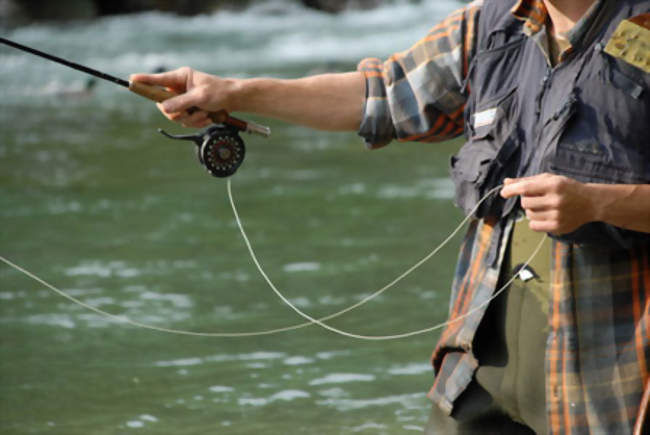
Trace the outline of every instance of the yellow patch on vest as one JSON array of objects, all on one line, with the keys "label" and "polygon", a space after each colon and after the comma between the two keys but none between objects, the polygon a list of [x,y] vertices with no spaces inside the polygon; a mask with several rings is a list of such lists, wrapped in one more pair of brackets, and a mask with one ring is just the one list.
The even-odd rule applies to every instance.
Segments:
[{"label": "yellow patch on vest", "polygon": [[630,64],[641,69],[647,73],[650,73],[650,12],[622,21],[619,25],[605,48],[605,52],[614,57],[621,59]]}]

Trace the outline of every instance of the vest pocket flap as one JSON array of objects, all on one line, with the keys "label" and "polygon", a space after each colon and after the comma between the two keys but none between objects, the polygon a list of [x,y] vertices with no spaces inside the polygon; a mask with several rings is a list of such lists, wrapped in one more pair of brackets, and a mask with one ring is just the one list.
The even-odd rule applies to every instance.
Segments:
[{"label": "vest pocket flap", "polygon": [[644,87],[634,79],[621,71],[617,69],[612,69],[610,73],[610,79],[612,84],[616,87],[620,89],[625,92],[633,98],[638,100],[643,95],[644,91]]},{"label": "vest pocket flap", "polygon": [[471,140],[491,139],[502,143],[509,136],[513,129],[513,115],[517,109],[516,87],[498,98],[490,101],[482,102],[470,117],[470,122]]},{"label": "vest pocket flap", "polygon": [[494,159],[496,155],[496,150],[492,149],[488,142],[472,142],[461,149],[457,155],[451,157],[450,163],[452,176],[467,181],[474,183],[479,183],[483,181],[487,175],[490,164]]}]

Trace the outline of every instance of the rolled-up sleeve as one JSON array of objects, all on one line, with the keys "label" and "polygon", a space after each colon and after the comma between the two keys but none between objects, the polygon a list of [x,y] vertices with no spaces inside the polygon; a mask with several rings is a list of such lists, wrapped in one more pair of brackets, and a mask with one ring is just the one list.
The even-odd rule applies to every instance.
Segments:
[{"label": "rolled-up sleeve", "polygon": [[366,82],[366,96],[363,117],[359,132],[370,149],[379,148],[394,140],[432,142],[446,140],[460,135],[463,131],[463,117],[466,95],[462,92],[463,84],[476,48],[476,32],[482,1],[478,0],[453,13],[407,51],[395,54],[385,61],[374,58],[366,58],[359,63],[358,70],[364,74]]}]

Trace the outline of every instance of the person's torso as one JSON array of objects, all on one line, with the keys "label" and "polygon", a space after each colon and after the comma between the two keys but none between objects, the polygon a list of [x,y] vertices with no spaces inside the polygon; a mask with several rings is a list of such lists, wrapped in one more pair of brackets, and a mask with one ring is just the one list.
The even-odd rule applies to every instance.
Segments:
[{"label": "person's torso", "polygon": [[[483,195],[509,177],[518,177],[548,172],[567,176],[582,182],[633,184],[650,184],[650,47],[650,41],[640,41],[648,34],[616,33],[620,22],[649,12],[650,1],[605,1],[593,22],[570,54],[554,68],[549,63],[544,50],[538,45],[543,38],[524,35],[523,24],[510,14],[511,2],[488,1],[483,6],[479,34],[479,47],[468,78],[470,93],[466,109],[466,144],[452,160],[452,176],[457,186],[457,204],[469,212]],[[579,243],[597,243],[607,240],[626,245],[645,236],[599,223],[592,223],[563,238]],[[478,217],[491,216],[505,217],[517,208],[517,199],[504,201],[494,194],[494,200],[486,202],[478,211]],[[611,55],[611,47],[615,44],[636,51],[637,67],[631,64],[619,55]]]}]

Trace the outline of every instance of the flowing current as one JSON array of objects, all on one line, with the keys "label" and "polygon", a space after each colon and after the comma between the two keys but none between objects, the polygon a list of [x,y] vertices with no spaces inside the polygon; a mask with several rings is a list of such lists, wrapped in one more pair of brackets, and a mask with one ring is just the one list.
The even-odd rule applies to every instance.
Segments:
[{"label": "flowing current", "polygon": [[[168,141],[156,133],[157,126],[178,134],[182,129],[163,120],[151,103],[105,81],[89,87],[83,74],[4,46],[0,48],[0,253],[92,306],[162,327],[201,331],[240,331],[279,328],[301,322],[293,312],[277,301],[256,273],[234,223],[222,181],[207,176],[196,161],[192,145]],[[389,343],[359,343],[313,328],[254,339],[215,339],[167,336],[112,323],[74,305],[5,266],[0,266],[0,432],[10,434],[47,433],[59,434],[172,433],[195,434],[390,434],[422,432],[431,405],[425,396],[433,379],[428,360],[438,334]],[[263,263],[298,308],[320,318],[359,301],[429,252],[461,219],[451,203],[453,191],[447,176],[447,160],[458,144],[395,144],[381,151],[367,152],[356,135],[324,133],[255,118],[273,127],[272,138],[245,137],[248,158],[233,180],[241,215]],[[41,24],[2,30],[2,36],[122,78],[134,72],[190,66],[219,75],[291,77],[352,69],[365,56],[384,58],[413,44],[448,13],[463,4],[457,1],[393,2],[374,10],[346,12],[332,17],[286,1],[258,1],[247,10],[186,18],[156,12],[61,24]],[[386,334],[422,328],[444,320],[459,240],[410,278],[366,306],[331,322],[339,328],[369,335]]]}]

